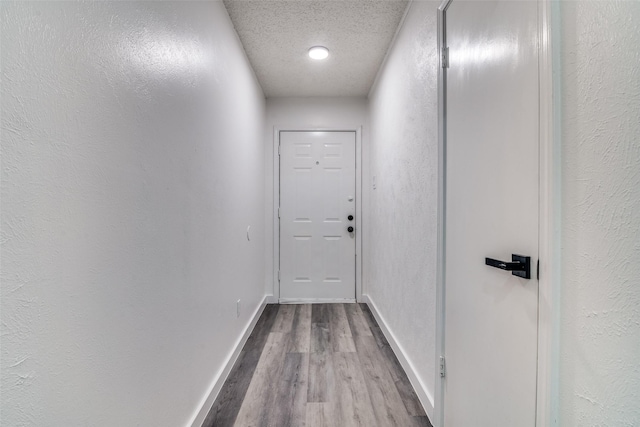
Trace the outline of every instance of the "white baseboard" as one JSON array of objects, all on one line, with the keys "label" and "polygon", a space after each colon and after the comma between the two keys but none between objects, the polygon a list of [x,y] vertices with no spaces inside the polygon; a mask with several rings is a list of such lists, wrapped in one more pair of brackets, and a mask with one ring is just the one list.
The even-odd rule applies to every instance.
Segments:
[{"label": "white baseboard", "polygon": [[276,304],[278,303],[278,299],[276,296],[272,295],[267,295],[265,298],[266,304]]},{"label": "white baseboard", "polygon": [[422,405],[430,420],[434,420],[434,402],[433,395],[427,388],[417,375],[413,365],[401,346],[396,339],[394,335],[388,327],[384,319],[379,312],[375,304],[368,295],[363,295],[362,302],[367,304],[386,338],[406,373]]},{"label": "white baseboard", "polygon": [[328,298],[281,298],[279,301],[280,304],[301,304],[324,303],[354,303],[356,302],[355,298],[350,299]]},{"label": "white baseboard", "polygon": [[238,358],[242,349],[260,317],[265,307],[269,302],[269,296],[265,296],[263,300],[256,310],[253,316],[235,345],[232,352],[221,370],[214,379],[208,391],[199,406],[199,409],[187,426],[194,427],[201,427],[214,403],[224,384],[227,379],[230,372]]}]

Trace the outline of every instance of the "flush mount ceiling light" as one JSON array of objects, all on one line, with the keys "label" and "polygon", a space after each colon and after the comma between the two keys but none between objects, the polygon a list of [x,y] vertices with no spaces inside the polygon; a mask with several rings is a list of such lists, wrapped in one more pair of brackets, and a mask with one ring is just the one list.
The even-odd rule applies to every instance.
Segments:
[{"label": "flush mount ceiling light", "polygon": [[317,60],[322,60],[327,58],[329,54],[329,50],[326,47],[322,46],[314,46],[309,49],[308,53],[310,58]]}]

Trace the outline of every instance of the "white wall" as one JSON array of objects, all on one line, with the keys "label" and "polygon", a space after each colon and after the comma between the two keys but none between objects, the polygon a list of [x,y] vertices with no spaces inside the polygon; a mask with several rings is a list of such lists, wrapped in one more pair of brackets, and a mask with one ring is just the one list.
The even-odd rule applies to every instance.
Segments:
[{"label": "white wall", "polygon": [[[2,105],[2,350],[2,426],[187,426],[264,295],[263,161],[264,99],[221,2],[1,2]],[[242,315],[236,320],[236,299],[242,299]],[[246,229],[250,224],[252,240],[247,242]]]},{"label": "white wall", "polygon": [[561,85],[562,133],[562,273],[560,315],[559,412],[556,422],[560,426],[640,426],[640,73],[640,3],[636,1],[581,1],[561,3],[560,17],[561,59],[558,76]]},{"label": "white wall", "polygon": [[437,246],[437,178],[438,174],[437,105],[437,2],[418,1],[412,4],[370,95],[371,138],[370,143],[370,178],[376,178],[376,190],[372,189],[372,180],[365,184],[370,190],[369,221],[365,231],[364,282],[367,293],[412,365],[430,402],[429,415],[433,417],[433,400],[435,389],[435,329]]},{"label": "white wall", "polygon": [[[282,130],[291,129],[354,129],[363,125],[362,138],[362,145],[366,155],[366,147],[368,139],[368,115],[366,98],[344,97],[325,97],[291,98],[284,98],[268,98],[266,104],[266,122],[264,138],[265,144],[265,232],[267,237],[265,244],[265,289],[267,294],[277,297],[279,293],[278,284],[274,277],[274,247],[274,202],[273,198],[274,178],[274,127]],[[361,222],[366,225],[366,212]],[[366,194],[363,194],[363,203],[366,203]],[[362,164],[366,164],[365,158]]]}]

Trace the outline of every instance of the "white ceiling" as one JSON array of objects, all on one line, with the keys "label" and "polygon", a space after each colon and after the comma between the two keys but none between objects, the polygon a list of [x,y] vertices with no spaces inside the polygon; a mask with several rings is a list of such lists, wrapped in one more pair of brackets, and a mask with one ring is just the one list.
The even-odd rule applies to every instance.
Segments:
[{"label": "white ceiling", "polygon": [[[267,97],[300,96],[366,96],[373,82],[407,6],[407,0],[247,0],[223,0],[249,59]],[[330,52],[329,59],[322,61],[314,61],[307,56],[308,49],[316,45],[326,46]]]}]

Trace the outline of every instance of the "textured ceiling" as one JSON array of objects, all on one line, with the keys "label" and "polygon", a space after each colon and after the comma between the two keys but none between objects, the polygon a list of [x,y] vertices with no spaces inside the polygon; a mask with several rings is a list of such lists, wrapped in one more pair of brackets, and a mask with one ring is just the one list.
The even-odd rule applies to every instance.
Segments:
[{"label": "textured ceiling", "polygon": [[[246,52],[267,97],[296,96],[366,96],[373,82],[407,6],[407,0],[339,0],[329,1],[307,0],[277,1],[267,0],[223,0]],[[329,59],[322,61],[316,61],[309,58],[307,52],[310,47],[317,45],[326,46],[330,52]]]}]

